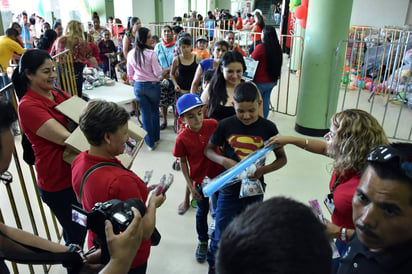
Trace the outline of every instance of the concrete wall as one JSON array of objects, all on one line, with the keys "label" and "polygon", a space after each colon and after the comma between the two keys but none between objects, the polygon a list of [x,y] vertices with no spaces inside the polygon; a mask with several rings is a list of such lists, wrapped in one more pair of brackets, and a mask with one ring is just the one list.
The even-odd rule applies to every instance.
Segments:
[{"label": "concrete wall", "polygon": [[351,18],[351,25],[362,25],[378,27],[391,26],[404,26],[406,22],[407,14],[410,0],[395,0],[391,1],[383,0],[354,0]]}]

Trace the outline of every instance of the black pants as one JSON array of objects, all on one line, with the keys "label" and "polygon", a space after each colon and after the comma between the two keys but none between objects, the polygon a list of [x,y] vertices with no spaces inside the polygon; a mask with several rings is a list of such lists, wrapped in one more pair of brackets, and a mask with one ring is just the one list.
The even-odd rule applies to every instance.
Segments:
[{"label": "black pants", "polygon": [[74,67],[74,71],[76,82],[77,90],[79,98],[80,97],[82,97],[82,87],[84,79],[83,77],[83,73],[84,63],[79,62],[75,62],[73,63]]}]

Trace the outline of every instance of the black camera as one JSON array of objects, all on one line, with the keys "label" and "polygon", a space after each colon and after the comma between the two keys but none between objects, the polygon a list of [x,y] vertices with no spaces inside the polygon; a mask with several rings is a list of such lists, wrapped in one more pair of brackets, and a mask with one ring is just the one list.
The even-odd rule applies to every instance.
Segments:
[{"label": "black camera", "polygon": [[77,223],[89,229],[97,235],[93,242],[96,247],[101,247],[101,262],[105,264],[109,261],[110,257],[108,251],[105,232],[105,220],[110,220],[112,224],[114,233],[117,234],[127,229],[134,217],[133,210],[130,208],[135,207],[139,211],[142,217],[145,215],[145,205],[139,198],[132,198],[125,201],[122,201],[117,199],[113,199],[103,203],[101,202],[95,204],[90,213],[74,205],[72,207],[72,220]]}]

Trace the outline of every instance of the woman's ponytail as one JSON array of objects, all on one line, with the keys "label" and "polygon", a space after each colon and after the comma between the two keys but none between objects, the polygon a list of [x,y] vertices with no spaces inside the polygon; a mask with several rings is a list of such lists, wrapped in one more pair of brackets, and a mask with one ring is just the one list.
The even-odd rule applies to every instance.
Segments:
[{"label": "woman's ponytail", "polygon": [[27,91],[27,82],[28,80],[23,71],[21,71],[21,68],[20,63],[14,70],[12,74],[12,80],[16,94],[20,101]]}]

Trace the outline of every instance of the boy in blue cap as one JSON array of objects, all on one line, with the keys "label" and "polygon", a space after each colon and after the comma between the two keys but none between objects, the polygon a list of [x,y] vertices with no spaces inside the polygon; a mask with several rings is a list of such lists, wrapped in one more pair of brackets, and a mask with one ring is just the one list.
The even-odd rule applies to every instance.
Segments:
[{"label": "boy in blue cap", "polygon": [[221,173],[222,167],[206,158],[203,152],[210,138],[217,126],[217,121],[213,119],[203,119],[203,113],[202,109],[204,105],[202,101],[198,95],[189,93],[182,96],[178,99],[176,106],[180,120],[185,124],[185,127],[177,136],[173,152],[173,155],[180,158],[181,166],[182,171],[193,198],[197,201],[196,226],[199,241],[195,255],[198,262],[204,262],[205,260],[208,247],[208,230],[207,217],[209,209],[209,199],[203,196],[201,185],[205,176],[212,178]]}]

